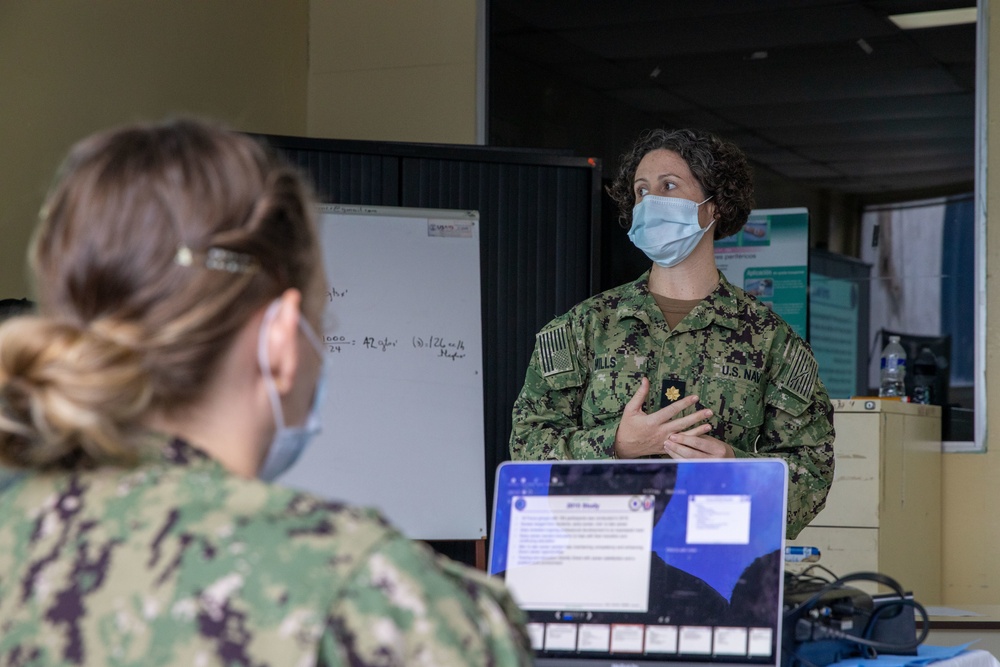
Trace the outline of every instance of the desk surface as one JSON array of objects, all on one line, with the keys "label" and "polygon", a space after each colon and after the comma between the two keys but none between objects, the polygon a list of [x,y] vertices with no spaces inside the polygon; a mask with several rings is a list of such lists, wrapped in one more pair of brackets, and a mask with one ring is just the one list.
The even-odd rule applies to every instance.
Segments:
[{"label": "desk surface", "polygon": [[1000,630],[1000,605],[948,605],[947,608],[977,614],[972,616],[936,615],[931,613],[929,617],[931,629],[936,630],[950,629],[955,630]]},{"label": "desk surface", "polygon": [[1000,605],[949,605],[948,609],[978,613],[978,616],[952,616],[930,615],[930,633],[925,641],[927,645],[953,646],[973,642],[970,648],[984,650],[995,656],[1000,654]]},{"label": "desk surface", "polygon": [[933,663],[941,667],[997,667],[1000,663],[994,655],[984,650],[968,650],[952,658]]}]

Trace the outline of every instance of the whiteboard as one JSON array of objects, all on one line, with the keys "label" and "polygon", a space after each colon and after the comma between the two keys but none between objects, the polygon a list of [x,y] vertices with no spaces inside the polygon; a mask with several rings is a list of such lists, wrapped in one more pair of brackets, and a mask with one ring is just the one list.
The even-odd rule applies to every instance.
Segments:
[{"label": "whiteboard", "polygon": [[330,205],[321,205],[318,222],[327,276],[327,311],[322,336],[326,345],[326,386],[322,409],[323,430],[279,482],[324,497],[377,508],[409,537],[417,539],[480,539],[486,536],[486,510],[479,235],[479,217],[476,211]]}]

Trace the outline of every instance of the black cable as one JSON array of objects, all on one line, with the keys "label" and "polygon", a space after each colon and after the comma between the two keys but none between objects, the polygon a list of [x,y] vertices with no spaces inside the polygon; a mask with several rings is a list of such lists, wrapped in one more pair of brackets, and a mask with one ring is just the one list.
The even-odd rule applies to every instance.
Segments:
[{"label": "black cable", "polygon": [[835,581],[838,577],[833,571],[818,563],[809,566],[796,575],[792,575],[794,579],[803,580],[808,579],[809,581],[826,584],[831,580],[821,578],[821,577],[812,573],[815,571],[821,571]]},{"label": "black cable", "polygon": [[836,579],[821,587],[818,591],[801,603],[784,613],[785,620],[791,620],[794,616],[811,610],[823,597],[826,593],[842,588],[845,583],[852,581],[870,581],[882,584],[890,588],[901,598],[905,597],[902,587],[893,579],[885,575],[873,572],[857,572]]},{"label": "black cable", "polygon": [[819,629],[821,634],[827,635],[813,638],[815,639],[839,639],[877,650],[886,651],[898,651],[915,649],[923,642],[929,630],[929,626],[926,622],[926,613],[922,606],[913,601],[913,606],[921,611],[925,622],[921,635],[912,642],[897,644],[877,641],[854,635],[824,625],[813,624],[813,630]]},{"label": "black cable", "polygon": [[912,643],[896,644],[886,644],[891,648],[884,648],[880,650],[911,650],[917,648],[926,638],[929,633],[929,617],[924,607],[918,602],[910,598],[903,598],[893,601],[885,602],[873,612],[861,636],[867,638],[874,632],[877,621],[888,615],[889,610],[896,612],[891,618],[901,613],[905,607],[913,607],[915,611],[919,612],[921,619],[921,631]]},{"label": "black cable", "polygon": [[[925,608],[913,599],[908,599],[900,584],[890,577],[874,572],[860,572],[839,577],[823,566],[813,565],[798,575],[786,574],[786,584],[789,579],[796,585],[810,584],[819,587],[810,597],[784,612],[783,616],[786,628],[791,627],[791,621],[806,623],[810,640],[830,639],[852,643],[871,658],[876,651],[907,651],[917,648],[926,638],[929,632],[929,619]],[[807,618],[801,617],[814,609],[827,593],[841,589],[849,581],[871,581],[891,588],[899,599],[881,605],[870,614],[861,636],[854,635]],[[870,638],[878,620],[897,616],[909,605],[922,616],[921,633],[912,641],[899,644],[877,641]],[[820,667],[801,657],[798,650],[793,650],[794,659],[807,667]],[[810,572],[814,569],[822,570],[834,577],[834,581],[826,581]]]}]

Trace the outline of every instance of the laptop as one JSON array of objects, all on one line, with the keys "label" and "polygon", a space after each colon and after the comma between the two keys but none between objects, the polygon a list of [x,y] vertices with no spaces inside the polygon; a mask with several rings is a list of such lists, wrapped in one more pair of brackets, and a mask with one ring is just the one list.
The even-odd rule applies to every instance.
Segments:
[{"label": "laptop", "polygon": [[488,572],[502,578],[529,619],[528,628],[538,665],[594,667],[605,665],[671,666],[705,664],[724,666],[779,665],[783,583],[783,555],[788,471],[783,459],[769,459],[504,462],[497,469]]}]

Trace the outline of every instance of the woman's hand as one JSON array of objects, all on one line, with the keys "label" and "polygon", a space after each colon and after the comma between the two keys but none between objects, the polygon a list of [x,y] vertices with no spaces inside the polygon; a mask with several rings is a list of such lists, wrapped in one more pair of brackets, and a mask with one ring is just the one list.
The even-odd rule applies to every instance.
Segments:
[{"label": "woman's hand", "polygon": [[687,437],[702,437],[711,430],[711,425],[702,423],[713,415],[712,410],[704,409],[683,417],[676,416],[698,402],[698,396],[694,395],[688,396],[650,414],[643,413],[642,407],[649,393],[649,380],[643,376],[639,389],[625,406],[615,438],[614,448],[616,456],[623,459],[635,458],[648,455],[671,454],[665,444],[670,437],[683,434]]},{"label": "woman's hand", "polygon": [[701,458],[735,458],[733,447],[711,436],[697,433],[693,430],[686,433],[676,433],[669,436],[663,444],[663,451],[672,458],[682,458],[686,459]]}]

